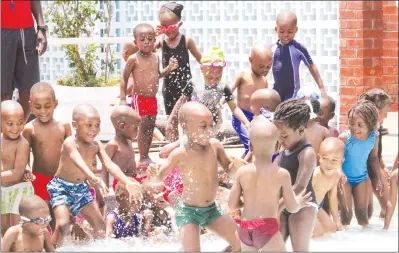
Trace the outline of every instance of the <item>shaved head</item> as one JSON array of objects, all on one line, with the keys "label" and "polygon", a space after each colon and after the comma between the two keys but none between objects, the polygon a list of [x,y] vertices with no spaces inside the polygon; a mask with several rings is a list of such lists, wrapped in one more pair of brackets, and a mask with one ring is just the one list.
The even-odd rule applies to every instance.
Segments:
[{"label": "shaved head", "polygon": [[267,88],[263,88],[265,89],[260,89],[254,92],[251,97],[250,99],[251,109],[254,114],[257,115],[260,113],[260,108],[264,108],[272,112],[274,112],[277,106],[281,103],[281,99],[279,94],[278,93],[278,92],[273,89]]},{"label": "shaved head", "polygon": [[273,154],[275,150],[276,143],[278,139],[278,132],[277,128],[274,123],[264,119],[260,118],[255,118],[251,121],[250,132],[250,142],[253,149],[255,155],[258,154]]},{"label": "shaved head", "polygon": [[73,109],[73,111],[72,115],[73,121],[77,121],[82,119],[84,117],[91,117],[95,116],[99,117],[98,111],[91,105],[87,104],[80,104]]},{"label": "shaved head", "polygon": [[251,56],[252,58],[257,57],[268,57],[271,59],[273,54],[271,49],[270,45],[267,44],[262,42],[255,42],[251,50]]},{"label": "shaved head", "polygon": [[110,119],[115,128],[118,128],[119,123],[124,123],[129,125],[133,123],[138,123],[142,120],[141,119],[137,112],[130,107],[125,105],[119,105],[114,108],[111,113]]},{"label": "shaved head", "polygon": [[37,94],[42,94],[49,93],[55,101],[56,98],[55,93],[53,87],[49,84],[45,82],[39,82],[35,84],[34,84],[31,89],[30,92],[30,99],[32,102],[32,97],[36,95]]},{"label": "shaved head", "polygon": [[295,13],[296,12],[290,11],[282,11],[277,15],[276,22],[277,25],[288,24],[293,25],[297,25],[297,17]]},{"label": "shaved head", "polygon": [[178,119],[181,124],[191,120],[197,119],[199,117],[208,117],[208,116],[212,118],[212,114],[210,110],[204,105],[200,103],[191,101],[182,105],[182,106],[179,111]]},{"label": "shaved head", "polygon": [[24,197],[23,197],[19,205],[19,212],[21,216],[24,216],[30,218],[34,212],[39,210],[46,209],[48,210],[48,206],[44,200],[36,195],[32,195]]},{"label": "shaved head", "polygon": [[343,157],[344,155],[346,146],[345,145],[343,141],[338,138],[334,137],[329,137],[322,141],[321,145],[320,146],[319,153],[324,154],[329,153],[338,154],[342,156]]},{"label": "shaved head", "polygon": [[1,102],[1,116],[3,117],[6,115],[22,115],[23,118],[24,116],[24,112],[22,106],[17,102],[13,100],[8,100]]}]

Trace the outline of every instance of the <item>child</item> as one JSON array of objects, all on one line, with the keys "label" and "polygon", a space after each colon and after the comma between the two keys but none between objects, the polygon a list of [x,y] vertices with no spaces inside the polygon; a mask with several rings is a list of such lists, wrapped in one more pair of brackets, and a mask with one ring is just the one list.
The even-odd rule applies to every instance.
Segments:
[{"label": "child", "polygon": [[[368,166],[368,171],[371,182],[373,187],[373,191],[378,200],[381,207],[380,218],[384,218],[386,210],[385,209],[387,202],[389,198],[389,194],[388,181],[390,172],[386,167],[384,162],[382,158],[382,136],[387,134],[387,129],[383,128],[382,124],[387,115],[391,108],[391,99],[384,90],[380,89],[371,89],[365,93],[360,96],[360,99],[368,100],[374,103],[377,109],[378,113],[378,123],[377,127],[379,134],[378,157],[383,176],[380,178],[383,186],[383,191],[381,197],[375,190],[377,186],[377,179],[369,163]],[[373,195],[370,191],[369,210],[369,216],[371,217],[373,210]]]},{"label": "child", "polygon": [[227,86],[220,83],[222,78],[224,68],[226,64],[223,51],[218,47],[214,47],[208,52],[201,57],[201,71],[202,71],[205,83],[205,87],[204,91],[198,93],[194,91],[194,85],[190,80],[183,90],[183,94],[175,106],[168,120],[168,124],[174,124],[173,121],[177,121],[177,117],[179,109],[183,103],[184,103],[188,100],[194,100],[204,104],[211,112],[213,117],[213,121],[216,127],[221,123],[221,118],[219,112],[219,104],[222,98],[226,101],[232,113],[245,127],[249,128],[249,122],[242,110],[237,105],[234,99],[231,89]]},{"label": "child", "polygon": [[[120,182],[118,182],[115,189],[116,200],[118,203],[118,207],[114,210],[108,211],[108,212],[105,218],[106,234],[107,238],[113,236],[116,238],[121,238],[131,236],[136,236],[141,234],[142,221],[139,215],[140,207],[141,203],[129,203],[129,194],[124,185]],[[148,225],[143,227],[149,227]],[[146,232],[149,233],[149,231]]]},{"label": "child", "polygon": [[359,225],[363,227],[368,226],[370,217],[368,213],[370,180],[368,177],[367,163],[369,162],[377,181],[377,192],[381,195],[383,190],[381,182],[381,171],[378,159],[378,133],[376,130],[378,119],[378,112],[375,106],[372,102],[365,100],[360,100],[351,107],[348,113],[349,130],[340,134],[339,137],[346,145],[345,154],[345,160],[342,166],[344,172],[347,178],[347,182],[344,186],[344,192],[339,194],[339,199],[341,210],[341,220],[343,225],[349,225],[353,214],[352,209],[353,197],[355,205],[355,214]]},{"label": "child", "polygon": [[[316,197],[316,202],[318,205],[318,211],[317,218],[313,234],[313,238],[321,236],[325,233],[332,233],[342,229],[342,224],[339,218],[338,211],[338,192],[340,177],[340,172],[342,164],[344,160],[345,145],[339,138],[331,137],[326,139],[321,143],[318,156],[321,165],[315,169],[312,179],[312,183]],[[330,216],[322,207],[328,192],[328,196],[329,205],[334,223],[331,220]]]},{"label": "child", "polygon": [[235,179],[229,198],[229,208],[234,209],[239,208],[240,196],[242,194],[244,198],[244,206],[242,214],[242,220],[235,220],[239,225],[238,232],[241,242],[241,247],[243,251],[286,251],[285,244],[279,230],[277,217],[279,204],[280,190],[289,211],[295,213],[305,206],[311,198],[311,193],[305,194],[305,190],[300,196],[296,197],[292,189],[290,175],[288,171],[279,167],[272,163],[272,156],[275,152],[274,148],[277,142],[278,134],[277,129],[272,122],[264,120],[260,118],[255,118],[251,124],[250,135],[251,143],[256,161],[248,165],[242,167],[237,171]]},{"label": "child", "polygon": [[123,182],[134,201],[142,199],[141,189],[140,185],[129,180],[123,173],[117,165],[113,163],[106,153],[102,143],[94,140],[100,131],[100,119],[97,110],[93,107],[86,104],[75,106],[73,111],[72,120],[72,125],[76,131],[75,136],[71,136],[65,139],[61,151],[61,156],[58,168],[54,178],[48,183],[47,187],[50,197],[50,203],[54,211],[56,219],[56,224],[55,231],[52,238],[54,245],[57,247],[61,245],[65,236],[69,233],[70,217],[70,213],[74,216],[81,213],[94,230],[95,237],[103,236],[104,230],[104,221],[97,205],[93,205],[93,198],[89,191],[86,181],[92,186],[100,188],[102,194],[106,193],[107,189],[103,181],[97,178],[94,173],[97,167],[97,155],[104,167],[108,169],[112,176]]},{"label": "child", "polygon": [[126,104],[126,96],[127,84],[130,76],[133,75],[134,83],[133,87],[132,106],[139,114],[143,118],[139,128],[138,139],[138,146],[140,157],[138,168],[145,168],[151,161],[148,155],[149,150],[152,140],[152,136],[155,125],[156,116],[158,112],[156,95],[158,90],[159,82],[159,78],[163,77],[178,67],[177,60],[172,57],[169,61],[169,65],[160,71],[159,68],[159,60],[157,55],[152,52],[155,42],[155,32],[152,26],[148,24],[139,24],[134,29],[134,42],[138,47],[140,51],[128,57],[121,81],[120,88],[120,104]]},{"label": "child", "polygon": [[31,252],[43,252],[44,249],[47,252],[54,252],[55,248],[52,244],[50,236],[46,228],[51,220],[50,212],[47,203],[39,197],[35,195],[23,197],[19,204],[19,212],[21,216],[22,223],[9,228],[2,239],[1,248],[2,252],[20,252],[24,251]]},{"label": "child", "polygon": [[[237,88],[237,106],[242,110],[248,121],[252,121],[254,114],[250,110],[250,99],[252,94],[256,91],[263,88],[268,88],[266,77],[271,67],[272,61],[272,50],[265,44],[256,43],[251,50],[251,54],[248,61],[251,63],[251,70],[242,71],[236,78],[230,91],[234,92]],[[241,141],[244,145],[245,152],[244,156],[249,152],[249,137],[248,128],[242,125],[240,120],[233,115],[232,122],[233,127],[239,136]]]},{"label": "child", "polygon": [[[305,188],[307,192],[312,192],[312,203],[315,203],[316,199],[312,185],[312,175],[317,163],[315,151],[307,141],[304,132],[307,124],[309,120],[311,111],[309,105],[304,102],[297,99],[290,99],[278,105],[274,114],[274,122],[278,129],[279,141],[283,149],[278,158],[278,165],[283,168],[287,169],[290,174],[294,192],[297,194],[301,193]],[[317,215],[317,205],[315,204],[302,208],[298,213],[291,214],[285,209],[280,216],[280,230],[285,241],[290,235],[293,251],[309,251],[309,245]],[[282,209],[284,205],[284,201],[280,199],[280,208]]]},{"label": "child", "polygon": [[301,44],[297,42],[294,38],[298,29],[297,24],[297,17],[295,13],[290,11],[291,12],[281,12],[277,17],[275,30],[278,35],[278,42],[272,47],[273,55],[273,61],[272,70],[275,83],[273,88],[279,93],[282,101],[295,97],[300,87],[299,67],[302,60],[305,63],[316,82],[323,96],[326,95],[322,79],[316,66],[313,62],[306,48]]},{"label": "child", "polygon": [[392,171],[392,173],[390,177],[390,198],[387,203],[386,210],[386,214],[384,224],[384,229],[388,231],[391,221],[392,217],[396,207],[398,194],[398,185],[399,181],[398,176],[398,155],[399,153],[397,153]]},{"label": "child", "polygon": [[232,160],[227,156],[223,147],[217,140],[211,138],[214,129],[213,125],[211,112],[202,104],[195,102],[187,102],[179,111],[179,122],[182,126],[183,132],[186,137],[185,143],[172,151],[165,164],[163,164],[159,170],[157,166],[153,164],[149,166],[148,172],[152,180],[161,181],[178,163],[182,178],[184,187],[182,196],[177,208],[176,215],[176,223],[180,230],[183,249],[185,251],[200,251],[200,227],[205,227],[225,239],[232,247],[234,251],[240,251],[240,245],[239,240],[236,234],[236,226],[234,220],[229,216],[222,216],[215,203],[215,199],[218,187],[218,175],[217,162],[221,163],[224,168],[228,168],[229,173],[234,174],[236,169],[233,165]]},{"label": "child", "polygon": [[32,182],[35,194],[40,197],[49,204],[50,200],[46,185],[53,179],[59,164],[61,153],[62,144],[67,137],[71,135],[71,128],[69,123],[55,120],[53,117],[55,108],[56,110],[58,103],[55,95],[54,90],[50,84],[43,82],[39,82],[32,86],[30,94],[30,102],[29,102],[31,109],[36,118],[25,126],[22,134],[29,143],[32,150],[33,157],[32,172],[35,178],[36,179]]},{"label": "child", "polygon": [[320,110],[317,116],[317,120],[320,125],[325,127],[326,128],[330,131],[330,136],[334,137],[338,137],[339,136],[339,132],[336,128],[332,127],[329,126],[329,121],[335,117],[335,109],[336,105],[335,100],[331,97],[327,95],[326,96],[322,96],[320,102]]},{"label": "child", "polygon": [[22,197],[34,194],[34,191],[31,182],[24,182],[23,179],[24,171],[28,164],[29,154],[29,144],[24,137],[20,136],[24,126],[24,112],[22,107],[18,102],[11,100],[1,102],[1,127],[2,131],[1,136],[1,222],[2,234],[4,235],[8,228],[17,224],[20,220],[18,211],[19,203]]}]

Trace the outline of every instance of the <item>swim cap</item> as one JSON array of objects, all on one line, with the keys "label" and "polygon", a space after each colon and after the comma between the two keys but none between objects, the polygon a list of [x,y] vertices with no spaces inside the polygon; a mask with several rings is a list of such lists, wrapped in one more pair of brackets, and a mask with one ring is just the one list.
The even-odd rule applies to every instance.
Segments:
[{"label": "swim cap", "polygon": [[212,47],[212,49],[203,55],[202,54],[201,63],[209,63],[216,60],[219,61],[224,61],[224,55],[223,50],[219,47]]},{"label": "swim cap", "polygon": [[181,19],[181,13],[184,7],[184,6],[175,2],[169,2],[161,6],[168,9],[172,12],[180,19]]}]

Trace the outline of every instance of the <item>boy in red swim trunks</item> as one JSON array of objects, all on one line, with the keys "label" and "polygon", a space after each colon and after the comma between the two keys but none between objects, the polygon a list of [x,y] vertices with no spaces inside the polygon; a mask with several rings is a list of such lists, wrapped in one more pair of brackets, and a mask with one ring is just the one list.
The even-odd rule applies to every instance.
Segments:
[{"label": "boy in red swim trunks", "polygon": [[241,247],[242,251],[286,251],[284,240],[279,232],[279,226],[277,218],[280,194],[282,193],[284,200],[291,212],[296,212],[306,205],[311,198],[310,192],[305,195],[305,191],[301,194],[295,197],[291,184],[290,175],[287,170],[283,169],[272,163],[272,156],[274,153],[278,137],[277,128],[269,121],[257,117],[251,122],[250,135],[250,140],[253,150],[253,154],[255,158],[255,162],[244,166],[238,169],[228,201],[230,209],[234,210],[240,208],[240,198],[242,193],[244,198],[244,206],[241,217],[242,220],[235,220],[239,225],[238,232],[241,242]]},{"label": "boy in red swim trunks", "polygon": [[[30,92],[30,99],[29,103],[32,111],[37,118],[25,125],[25,127],[22,134],[29,143],[32,150],[33,157],[32,172],[36,179],[32,182],[35,194],[39,196],[49,204],[49,195],[47,191],[47,184],[53,179],[58,167],[61,154],[61,148],[64,141],[67,137],[71,135],[71,128],[69,123],[55,120],[53,117],[54,111],[58,104],[54,90],[50,84],[42,82],[40,82],[33,85]],[[26,173],[25,176],[29,178],[30,173]],[[54,218],[51,224],[53,228]],[[53,210],[50,208],[51,214]]]},{"label": "boy in red swim trunks", "polygon": [[158,112],[157,107],[157,100],[156,95],[158,91],[159,83],[159,79],[165,76],[170,72],[177,68],[178,64],[176,58],[171,58],[167,67],[160,71],[159,69],[160,59],[153,51],[156,39],[154,28],[148,24],[139,24],[134,29],[134,42],[140,50],[128,58],[126,64],[120,86],[120,104],[124,105],[127,104],[126,99],[126,91],[129,78],[132,74],[134,80],[132,100],[132,108],[136,110],[142,118],[139,128],[138,139],[138,146],[140,157],[138,168],[145,168],[148,164],[152,162],[148,155],[149,150],[152,140],[152,136],[155,125],[156,116]]}]

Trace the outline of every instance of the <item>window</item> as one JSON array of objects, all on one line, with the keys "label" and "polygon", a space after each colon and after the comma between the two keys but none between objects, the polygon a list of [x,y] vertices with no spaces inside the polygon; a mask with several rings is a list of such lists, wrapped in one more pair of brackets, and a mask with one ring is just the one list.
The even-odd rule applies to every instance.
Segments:
[{"label": "window", "polygon": [[121,52],[121,45],[118,43],[116,47],[116,52]]},{"label": "window", "polygon": [[120,30],[118,27],[116,30],[116,37],[120,37]]},{"label": "window", "polygon": [[102,11],[103,7],[103,1],[100,1],[100,8]]},{"label": "window", "polygon": [[119,1],[117,0],[115,2],[115,8],[118,9],[119,9]]},{"label": "window", "polygon": [[115,17],[116,22],[120,22],[120,13],[118,10],[116,13],[116,19]]},{"label": "window", "polygon": [[116,62],[116,67],[117,65],[116,69],[119,70],[121,69],[121,59],[117,59]]},{"label": "window", "polygon": [[100,29],[100,36],[103,37],[104,37],[104,29]]}]

